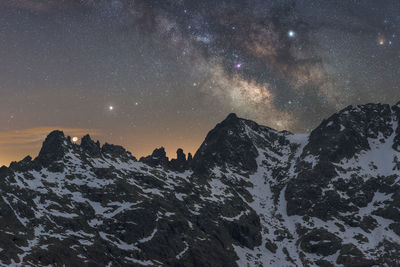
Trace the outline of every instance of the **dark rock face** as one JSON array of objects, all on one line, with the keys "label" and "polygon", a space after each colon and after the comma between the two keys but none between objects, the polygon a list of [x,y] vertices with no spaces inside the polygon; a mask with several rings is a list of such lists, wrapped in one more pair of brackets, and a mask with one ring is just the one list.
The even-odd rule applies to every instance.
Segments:
[{"label": "dark rock face", "polygon": [[41,164],[46,167],[53,163],[53,162],[61,160],[64,156],[67,150],[66,147],[70,144],[65,137],[63,132],[61,131],[54,131],[48,135],[44,142],[37,158],[37,161]]},{"label": "dark rock face", "polygon": [[338,264],[340,264],[346,266],[371,266],[378,265],[378,263],[373,260],[367,259],[366,260],[365,256],[355,245],[351,244],[344,244],[340,250],[340,254],[336,262]]},{"label": "dark rock face", "polygon": [[33,166],[32,158],[30,156],[26,156],[22,161],[18,162],[12,162],[9,167],[11,170],[16,171],[25,171],[31,169]]},{"label": "dark rock face", "polygon": [[150,156],[140,158],[140,162],[142,162],[154,167],[155,166],[167,166],[169,161],[168,162],[168,158],[166,155],[165,149],[166,148],[162,147],[154,150]]},{"label": "dark rock face", "polygon": [[132,160],[136,161],[136,159],[130,152],[125,150],[126,149],[121,146],[108,144],[109,143],[105,143],[102,147],[101,149],[101,153],[105,154],[113,158],[119,158],[125,160],[125,161]]},{"label": "dark rock face", "polygon": [[189,169],[189,164],[187,159],[186,161],[186,156],[184,153],[182,149],[178,149],[176,153],[177,153],[177,158],[170,161],[170,168],[177,171],[182,172],[188,169]]},{"label": "dark rock face", "polygon": [[400,250],[400,131],[399,127],[400,105],[369,104],[345,109],[322,122],[310,135],[277,131],[231,114],[211,131],[193,158],[191,154],[178,149],[176,158],[169,161],[162,147],[138,161],[122,147],[93,141],[89,135],[83,137],[80,145],[74,144],[61,131],[54,131],[47,137],[37,158],[33,160],[29,157],[0,169],[0,265],[61,266],[318,266],[398,266]]},{"label": "dark rock face", "polygon": [[[197,151],[192,162],[192,167],[195,172],[199,174],[206,173],[216,166],[227,166],[238,169],[236,171],[251,173],[256,171],[258,166],[256,158],[260,156],[258,150],[260,147],[278,155],[282,154],[281,148],[290,145],[290,142],[285,138],[290,132],[278,132],[268,127],[261,126],[252,121],[238,118],[235,114],[231,113],[224,121],[220,123],[212,130],[208,133],[205,140]],[[272,155],[266,155],[268,158]],[[271,157],[270,160],[276,160]]]},{"label": "dark rock face", "polygon": [[175,159],[179,162],[186,162],[186,156],[183,151],[183,150],[179,148],[176,153],[177,153],[177,159]]},{"label": "dark rock face", "polygon": [[183,172],[190,169],[192,158],[190,152],[187,160],[186,156],[182,149],[179,148],[176,153],[177,153],[177,158],[170,161],[166,155],[166,153],[164,147],[160,147],[162,148],[155,149],[152,154],[152,155],[145,157],[140,158],[140,161],[153,167],[160,166],[179,172]]},{"label": "dark rock face", "polygon": [[93,157],[99,157],[101,154],[101,150],[99,141],[98,141],[95,143],[91,138],[89,135],[85,135],[82,139],[80,145],[84,152],[85,151],[89,155]]},{"label": "dark rock face", "polygon": [[[375,191],[382,186],[376,183],[379,179],[373,177],[365,184],[364,179],[356,171],[350,179],[338,179],[332,183],[344,170],[338,167],[339,163],[354,158],[375,148],[370,146],[371,140],[375,140],[373,146],[378,146],[383,144],[392,137],[397,138],[398,118],[396,108],[380,104],[368,104],[355,107],[350,106],[321,123],[310,135],[309,140],[303,151],[297,166],[301,170],[296,178],[288,183],[286,194],[288,201],[288,214],[292,215],[296,214],[303,215],[307,213],[322,219],[327,219],[333,216],[337,216],[341,212],[356,212],[359,208],[364,207],[372,200]],[[336,191],[346,191],[352,200],[342,198]],[[311,158],[314,163],[312,168],[306,158]],[[331,190],[323,191],[327,186],[331,186]]]},{"label": "dark rock face", "polygon": [[316,129],[311,132],[309,142],[303,152],[319,156],[321,160],[326,160],[330,162],[337,162],[344,158],[351,158],[358,152],[369,149],[368,138],[377,138],[380,132],[383,138],[388,138],[393,132],[392,112],[390,105],[371,104],[355,107],[350,106],[321,123]]},{"label": "dark rock face", "polygon": [[243,121],[239,119],[236,115],[232,113],[222,122],[216,126],[213,130],[209,132],[205,140],[195,155],[193,161],[193,167],[196,171],[203,172],[211,168],[216,165],[227,164],[234,166],[247,171],[255,171],[257,167],[256,159],[258,155],[257,149],[249,138],[245,133],[245,125]]},{"label": "dark rock face", "polygon": [[341,248],[341,239],[329,232],[324,229],[315,229],[303,236],[300,242],[300,246],[302,250],[306,252],[324,256],[332,255]]}]

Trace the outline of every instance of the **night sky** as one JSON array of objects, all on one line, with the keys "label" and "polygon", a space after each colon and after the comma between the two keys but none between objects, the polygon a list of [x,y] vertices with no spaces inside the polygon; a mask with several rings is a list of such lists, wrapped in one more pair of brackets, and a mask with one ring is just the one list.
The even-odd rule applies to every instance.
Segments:
[{"label": "night sky", "polygon": [[250,0],[244,1],[222,0],[0,0],[0,165],[22,159],[26,154],[36,155],[45,136],[53,129],[61,129],[71,136],[81,136],[88,132],[100,141],[123,145],[137,157],[149,154],[156,147],[165,146],[170,158],[180,146],[187,152],[195,152],[209,130],[231,112],[277,129],[295,132],[308,132],[322,120],[347,105],[374,102],[394,103],[400,100],[400,0],[312,0],[284,1]]}]

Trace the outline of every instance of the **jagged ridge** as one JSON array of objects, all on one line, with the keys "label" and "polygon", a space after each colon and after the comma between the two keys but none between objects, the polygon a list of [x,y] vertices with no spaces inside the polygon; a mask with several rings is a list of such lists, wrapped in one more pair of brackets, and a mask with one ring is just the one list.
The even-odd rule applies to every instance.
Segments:
[{"label": "jagged ridge", "polygon": [[47,137],[37,158],[33,160],[29,157],[0,169],[0,225],[0,260],[1,264],[58,265],[106,265],[231,266],[235,265],[294,266],[326,266],[339,265],[350,266],[397,265],[400,251],[400,166],[399,161],[400,129],[399,125],[400,105],[367,104],[355,107],[348,107],[325,120],[310,134],[295,134],[277,131],[231,114],[211,131],[193,158],[178,148],[176,159],[168,160],[163,148],[157,149],[148,157],[138,160],[122,147],[94,142],[88,135],[83,137],[80,145],[74,144],[62,132],[54,131]]}]

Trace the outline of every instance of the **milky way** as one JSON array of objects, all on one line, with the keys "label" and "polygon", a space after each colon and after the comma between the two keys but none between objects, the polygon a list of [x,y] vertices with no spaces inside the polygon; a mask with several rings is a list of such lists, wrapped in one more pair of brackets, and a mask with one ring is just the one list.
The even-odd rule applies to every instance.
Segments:
[{"label": "milky way", "polygon": [[[179,146],[194,152],[210,127],[231,112],[277,129],[298,132],[307,132],[332,113],[348,105],[371,102],[393,103],[399,100],[400,68],[400,5],[399,1],[272,1],[150,0],[56,1],[10,0],[0,2],[0,56],[2,63],[0,70],[0,131],[6,134],[35,128],[52,127],[82,129],[90,129],[102,140],[125,145],[136,155],[150,153],[155,146],[165,145],[170,154]],[[10,159],[0,154],[0,164]]]}]

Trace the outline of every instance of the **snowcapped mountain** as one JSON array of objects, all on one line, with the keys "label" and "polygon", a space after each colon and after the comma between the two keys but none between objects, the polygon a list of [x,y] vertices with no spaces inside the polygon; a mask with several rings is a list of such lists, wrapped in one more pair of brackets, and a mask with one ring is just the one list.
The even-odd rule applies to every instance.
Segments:
[{"label": "snowcapped mountain", "polygon": [[29,157],[0,169],[0,265],[115,266],[381,266],[400,266],[400,105],[367,104],[342,110],[323,122],[308,135],[277,131],[231,114],[211,131],[192,159],[178,149],[177,159],[169,161],[162,147],[149,156],[138,160],[122,147],[106,144],[101,146],[86,135],[79,146],[59,131],[51,132],[44,142],[38,157],[33,160]]}]

